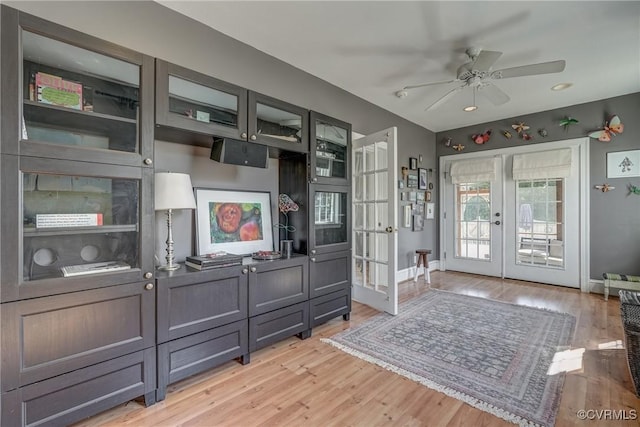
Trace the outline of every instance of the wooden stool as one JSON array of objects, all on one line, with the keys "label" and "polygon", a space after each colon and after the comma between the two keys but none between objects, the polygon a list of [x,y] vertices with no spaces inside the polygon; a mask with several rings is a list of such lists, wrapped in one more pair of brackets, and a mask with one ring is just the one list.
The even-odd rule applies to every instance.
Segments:
[{"label": "wooden stool", "polygon": [[431,250],[427,249],[420,249],[416,250],[417,258],[416,270],[414,280],[416,283],[418,276],[418,272],[421,265],[423,266],[426,283],[430,284],[430,277],[428,261],[428,254],[431,254]]}]

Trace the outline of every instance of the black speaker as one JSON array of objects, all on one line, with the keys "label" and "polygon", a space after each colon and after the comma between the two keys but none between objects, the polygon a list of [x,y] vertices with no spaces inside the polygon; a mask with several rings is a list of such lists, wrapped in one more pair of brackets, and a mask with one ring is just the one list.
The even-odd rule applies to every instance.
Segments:
[{"label": "black speaker", "polygon": [[210,158],[213,160],[223,163],[263,168],[267,168],[268,164],[268,147],[262,145],[229,138],[214,138]]}]

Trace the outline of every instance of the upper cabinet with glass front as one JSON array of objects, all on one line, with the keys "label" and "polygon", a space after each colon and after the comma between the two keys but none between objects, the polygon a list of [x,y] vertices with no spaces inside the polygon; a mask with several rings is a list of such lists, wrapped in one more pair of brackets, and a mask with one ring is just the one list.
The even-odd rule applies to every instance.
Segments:
[{"label": "upper cabinet with glass front", "polygon": [[156,139],[208,147],[212,145],[213,137],[224,137],[263,144],[280,150],[302,152],[308,152],[308,110],[246,89],[189,69],[157,59],[156,66]]},{"label": "upper cabinet with glass front", "polygon": [[311,160],[311,183],[346,185],[350,183],[350,171],[351,125],[342,121],[312,111],[310,115],[311,129],[311,142],[310,146]]},{"label": "upper cabinet with glass front", "polygon": [[151,167],[153,160],[153,59],[146,56],[7,7],[2,8],[2,118],[2,153]]}]

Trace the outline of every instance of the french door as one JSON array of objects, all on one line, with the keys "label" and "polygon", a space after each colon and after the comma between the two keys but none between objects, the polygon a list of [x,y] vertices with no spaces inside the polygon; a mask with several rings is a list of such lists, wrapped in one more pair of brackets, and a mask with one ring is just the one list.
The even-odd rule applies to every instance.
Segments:
[{"label": "french door", "polygon": [[[588,281],[588,243],[586,234],[587,208],[586,152],[588,147],[583,139],[550,144],[539,144],[511,149],[485,151],[464,156],[443,156],[440,165],[443,175],[441,189],[442,201],[442,243],[441,264],[447,269],[491,276],[511,278],[574,287],[585,287]],[[543,164],[562,155],[566,157],[569,167],[555,175],[554,166],[547,167],[549,176],[539,176],[535,169],[529,176],[514,175],[514,158],[516,169],[521,160],[532,162],[534,170],[537,159]],[[495,165],[495,174],[491,177],[470,173],[461,177],[451,176],[456,162],[472,168],[480,164]]]},{"label": "french door", "polygon": [[397,187],[395,183],[397,174],[396,157],[396,139],[397,131],[395,127],[353,140],[353,170],[352,191],[353,207],[352,298],[357,301],[394,315],[398,314],[398,297],[396,276],[397,232]]}]

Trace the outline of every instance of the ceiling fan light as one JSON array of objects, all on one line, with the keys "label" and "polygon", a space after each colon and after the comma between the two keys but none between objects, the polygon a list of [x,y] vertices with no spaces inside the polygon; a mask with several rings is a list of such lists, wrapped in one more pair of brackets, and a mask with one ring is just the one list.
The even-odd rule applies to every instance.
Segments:
[{"label": "ceiling fan light", "polygon": [[467,112],[471,112],[476,110],[479,108],[475,105],[470,105],[472,106],[467,106],[463,108],[463,111]]},{"label": "ceiling fan light", "polygon": [[555,91],[559,91],[567,89],[572,86],[572,83],[560,83],[551,87],[551,90]]}]

